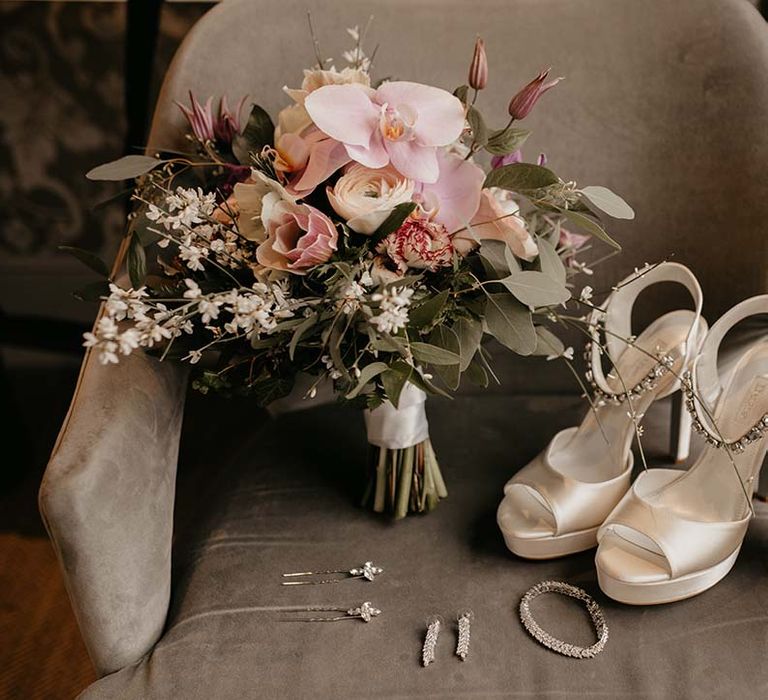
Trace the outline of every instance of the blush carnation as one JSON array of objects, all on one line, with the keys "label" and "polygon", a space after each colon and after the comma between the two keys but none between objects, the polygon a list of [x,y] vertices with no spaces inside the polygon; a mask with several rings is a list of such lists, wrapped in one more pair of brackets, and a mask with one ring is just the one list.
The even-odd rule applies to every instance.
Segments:
[{"label": "blush carnation", "polygon": [[453,247],[450,234],[442,224],[424,218],[410,217],[397,230],[390,234],[379,243],[376,250],[394,264],[398,272],[402,274],[409,268],[433,271],[451,265],[453,257]]}]

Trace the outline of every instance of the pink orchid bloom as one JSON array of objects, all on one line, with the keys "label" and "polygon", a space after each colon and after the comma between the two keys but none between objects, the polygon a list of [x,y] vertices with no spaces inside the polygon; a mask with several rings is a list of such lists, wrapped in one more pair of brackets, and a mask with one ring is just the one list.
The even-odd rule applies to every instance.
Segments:
[{"label": "pink orchid bloom", "polygon": [[310,93],[305,99],[305,108],[318,128],[331,137],[343,143],[347,153],[351,159],[369,168],[381,168],[391,163],[394,168],[407,178],[427,183],[435,183],[440,175],[436,148],[450,144],[461,136],[465,121],[463,105],[456,97],[441,89],[410,82],[395,81],[383,84],[376,90],[353,84],[324,86]]},{"label": "pink orchid bloom", "polygon": [[485,176],[484,171],[477,165],[441,148],[437,153],[439,173],[437,181],[433,183],[420,183],[416,189],[414,198],[430,218],[444,226],[450,233],[466,226],[473,218],[480,204],[481,191]]}]

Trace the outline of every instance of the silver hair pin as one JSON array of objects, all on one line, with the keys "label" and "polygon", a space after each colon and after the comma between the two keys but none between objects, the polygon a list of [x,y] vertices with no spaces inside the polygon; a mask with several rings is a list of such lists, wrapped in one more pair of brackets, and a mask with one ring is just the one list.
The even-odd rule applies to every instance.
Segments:
[{"label": "silver hair pin", "polygon": [[438,616],[432,616],[427,621],[428,626],[423,645],[422,654],[422,663],[425,668],[435,660],[435,649],[438,637],[442,624],[442,619]]},{"label": "silver hair pin", "polygon": [[313,585],[332,583],[337,583],[341,581],[352,579],[361,579],[369,581],[373,581],[376,576],[383,573],[383,568],[374,565],[370,560],[359,567],[348,569],[299,572],[282,574],[283,578],[294,577],[298,577],[317,576],[335,574],[342,574],[345,576],[334,578],[318,580],[286,581],[282,582],[282,586]]},{"label": "silver hair pin", "polygon": [[456,650],[456,655],[460,657],[462,661],[465,661],[468,655],[470,640],[470,627],[474,616],[472,610],[467,610],[460,613],[457,618],[458,630],[458,638]]},{"label": "silver hair pin", "polygon": [[315,606],[286,611],[287,612],[316,612],[343,613],[340,615],[331,615],[315,617],[284,618],[285,621],[323,622],[359,619],[367,623],[371,621],[375,617],[381,614],[381,610],[372,605],[373,604],[367,601],[356,607],[352,608],[325,606]]}]

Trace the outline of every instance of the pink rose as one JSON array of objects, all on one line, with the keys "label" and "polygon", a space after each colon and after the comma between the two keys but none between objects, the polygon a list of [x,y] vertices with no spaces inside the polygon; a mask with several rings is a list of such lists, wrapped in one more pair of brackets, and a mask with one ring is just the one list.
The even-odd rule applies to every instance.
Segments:
[{"label": "pink rose", "polygon": [[376,250],[392,263],[397,272],[403,274],[410,268],[434,271],[441,267],[450,266],[453,258],[453,247],[450,234],[442,224],[423,218],[411,217],[404,222],[399,229],[390,234],[379,243]]},{"label": "pink rose", "polygon": [[260,264],[267,268],[292,272],[296,274],[304,274],[309,270],[329,260],[337,248],[338,233],[332,221],[323,213],[309,205],[280,200],[271,208],[268,219],[265,223],[267,238],[257,249],[257,259]]},{"label": "pink rose", "polygon": [[477,247],[482,240],[499,240],[505,242],[516,257],[529,261],[533,260],[538,254],[538,246],[528,230],[524,220],[519,214],[519,205],[504,192],[495,188],[482,190],[479,207],[467,229],[457,232],[454,238],[454,244],[459,254],[464,256]]}]

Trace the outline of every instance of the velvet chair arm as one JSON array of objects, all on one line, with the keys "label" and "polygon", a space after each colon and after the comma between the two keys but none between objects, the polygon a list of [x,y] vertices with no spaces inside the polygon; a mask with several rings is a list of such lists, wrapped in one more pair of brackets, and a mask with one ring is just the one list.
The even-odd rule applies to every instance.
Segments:
[{"label": "velvet chair arm", "polygon": [[175,363],[162,363],[139,352],[122,359],[118,366],[101,366],[95,354],[86,354],[74,397],[45,473],[39,493],[40,509],[64,573],[67,588],[87,647],[98,674],[104,675],[134,662],[148,652],[160,636],[167,616],[171,583],[171,551],[176,470],[186,382],[185,372]]}]

